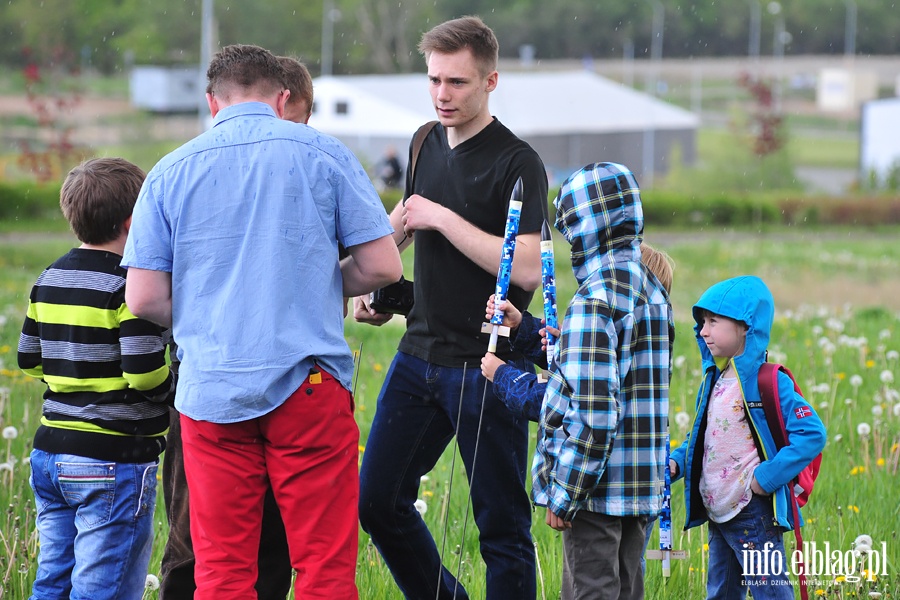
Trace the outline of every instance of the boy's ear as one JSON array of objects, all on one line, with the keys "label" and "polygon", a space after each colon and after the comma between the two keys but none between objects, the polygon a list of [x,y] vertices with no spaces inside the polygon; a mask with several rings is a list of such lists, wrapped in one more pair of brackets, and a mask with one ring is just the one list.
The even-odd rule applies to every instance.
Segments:
[{"label": "boy's ear", "polygon": [[129,233],[131,224],[132,222],[132,216],[130,216],[124,221],[123,226],[123,231],[127,234]]}]

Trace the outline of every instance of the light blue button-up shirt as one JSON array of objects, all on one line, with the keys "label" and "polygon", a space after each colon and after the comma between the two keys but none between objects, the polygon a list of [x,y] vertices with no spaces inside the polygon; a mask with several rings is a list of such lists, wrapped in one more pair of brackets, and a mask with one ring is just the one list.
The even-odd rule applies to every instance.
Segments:
[{"label": "light blue button-up shirt", "polygon": [[309,127],[278,119],[269,105],[250,101],[225,108],[216,115],[213,128],[163,158],[148,174],[135,207],[122,265],[172,273],[173,335],[179,346],[180,371],[175,408],[192,419],[221,423],[237,422],[261,416],[281,405],[300,385],[316,362],[350,388],[352,379],[352,357],[343,334],[342,280],[338,259],[338,241],[347,248],[391,234],[392,229],[382,204],[361,164],[342,143]]}]

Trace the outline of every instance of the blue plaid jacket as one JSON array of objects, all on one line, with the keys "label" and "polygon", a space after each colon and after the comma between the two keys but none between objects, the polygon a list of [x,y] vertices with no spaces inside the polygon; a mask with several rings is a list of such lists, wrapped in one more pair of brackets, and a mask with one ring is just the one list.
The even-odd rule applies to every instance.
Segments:
[{"label": "blue plaid jacket", "polygon": [[569,176],[554,202],[557,212],[555,226],[571,244],[572,267],[580,287],[567,308],[541,414],[537,446],[532,469],[534,502],[570,522],[581,509],[613,516],[655,515],[659,512],[663,499],[670,368],[670,350],[674,335],[672,312],[666,291],[641,263],[640,244],[644,227],[639,189],[632,173],[621,165],[597,162]]}]

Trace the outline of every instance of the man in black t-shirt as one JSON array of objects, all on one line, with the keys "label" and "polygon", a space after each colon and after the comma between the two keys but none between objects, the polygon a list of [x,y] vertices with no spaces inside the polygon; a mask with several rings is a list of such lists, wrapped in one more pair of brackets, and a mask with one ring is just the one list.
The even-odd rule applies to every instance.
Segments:
[{"label": "man in black t-shirt", "polygon": [[[534,548],[530,537],[531,505],[524,485],[529,461],[527,421],[505,409],[479,371],[489,337],[480,333],[485,302],[496,284],[510,195],[519,176],[524,182],[524,199],[509,292],[513,305],[527,307],[540,281],[540,231],[548,195],[544,166],[535,151],[490,115],[487,98],[497,85],[497,41],[492,31],[477,18],[467,17],[442,23],[424,35],[419,47],[426,59],[431,96],[439,122],[425,138],[413,172],[406,171],[406,200],[391,213],[395,241],[403,249],[416,241],[414,274],[415,300],[404,335],[381,392],[361,469],[360,519],[407,598],[468,598],[465,590],[443,566],[437,545],[415,508],[420,478],[431,470],[455,434],[471,484],[471,498],[487,574],[487,599],[533,599],[536,593]],[[380,326],[392,316],[371,311],[366,297],[354,300],[355,319]],[[525,369],[526,361],[502,344],[497,355]]]}]

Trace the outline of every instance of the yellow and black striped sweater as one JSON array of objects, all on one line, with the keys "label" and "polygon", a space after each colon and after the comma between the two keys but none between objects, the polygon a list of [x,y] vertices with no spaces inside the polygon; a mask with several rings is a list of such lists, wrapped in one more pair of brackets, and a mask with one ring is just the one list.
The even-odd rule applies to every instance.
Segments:
[{"label": "yellow and black striped sweater", "polygon": [[156,459],[164,448],[174,381],[165,359],[165,347],[160,326],[132,316],[125,303],[125,270],[119,266],[122,256],[106,251],[76,248],[59,259],[42,273],[33,288],[18,348],[18,364],[25,373],[46,382],[41,424],[34,438],[34,447],[51,453],[64,453],[117,462],[146,462]]}]

